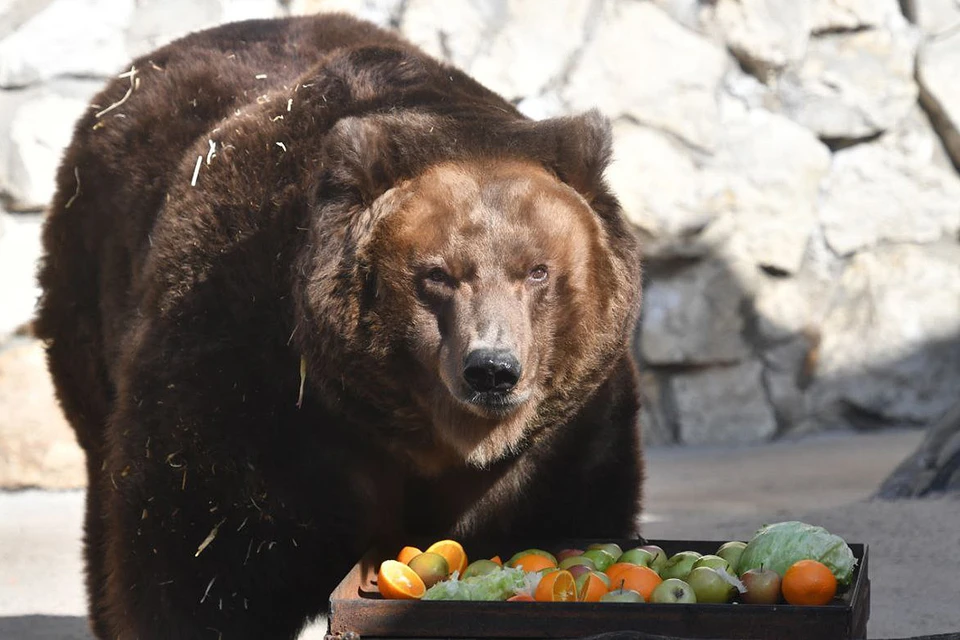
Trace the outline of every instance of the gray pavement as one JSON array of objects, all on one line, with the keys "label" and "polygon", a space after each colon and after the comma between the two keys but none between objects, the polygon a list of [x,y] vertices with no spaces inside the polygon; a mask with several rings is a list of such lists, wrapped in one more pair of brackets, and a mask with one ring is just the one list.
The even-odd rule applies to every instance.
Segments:
[{"label": "gray pavement", "polygon": [[[872,601],[869,636],[874,639],[960,632],[960,501],[947,499],[888,502],[866,501],[883,478],[919,444],[923,434],[915,431],[891,431],[867,435],[831,434],[750,447],[661,448],[647,451],[647,478],[643,532],[648,538],[747,539],[761,523],[797,517],[821,525],[851,541],[870,544]],[[85,626],[80,539],[83,491],[0,493],[0,640],[90,640]],[[326,623],[320,620],[301,636],[310,640],[322,638]]]}]

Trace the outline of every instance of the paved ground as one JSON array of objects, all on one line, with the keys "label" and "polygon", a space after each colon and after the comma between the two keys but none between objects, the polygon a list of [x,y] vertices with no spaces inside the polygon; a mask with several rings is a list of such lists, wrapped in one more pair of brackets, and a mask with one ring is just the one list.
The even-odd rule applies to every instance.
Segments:
[{"label": "paved ground", "polygon": [[[648,475],[644,532],[648,537],[725,539],[748,538],[761,523],[796,517],[822,525],[852,541],[870,543],[872,591],[870,638],[893,638],[960,631],[960,500],[917,500],[888,503],[865,501],[884,477],[919,443],[921,433],[895,431],[871,435],[828,435],[758,447],[674,449],[659,449],[648,453]],[[0,640],[89,640],[83,617],[84,606],[79,540],[83,492],[28,492],[0,494]],[[312,640],[323,638],[323,622],[310,628],[302,638]]]}]

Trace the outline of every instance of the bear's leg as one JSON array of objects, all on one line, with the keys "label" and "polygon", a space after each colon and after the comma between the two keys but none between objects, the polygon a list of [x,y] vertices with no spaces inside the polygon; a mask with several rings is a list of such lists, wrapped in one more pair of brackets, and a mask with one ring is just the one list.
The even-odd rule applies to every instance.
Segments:
[{"label": "bear's leg", "polygon": [[86,571],[86,585],[88,600],[89,623],[92,631],[96,637],[104,640],[110,637],[104,615],[104,587],[105,583],[104,552],[105,541],[104,533],[103,489],[101,485],[101,456],[87,453],[87,473],[88,479],[86,497],[84,527],[84,552]]},{"label": "bear's leg", "polygon": [[[261,513],[254,501],[236,505],[238,496],[210,491],[191,459],[172,458],[178,479],[186,472],[185,491],[175,496],[149,471],[142,486],[131,471],[125,479],[114,468],[104,493],[108,517],[105,530],[106,583],[104,609],[108,632],[103,638],[126,640],[294,639],[306,621],[325,607],[325,594],[309,579],[310,563],[298,557],[298,545],[309,546],[309,539],[278,513]],[[218,469],[217,478],[228,486],[237,486],[241,479]]]}]

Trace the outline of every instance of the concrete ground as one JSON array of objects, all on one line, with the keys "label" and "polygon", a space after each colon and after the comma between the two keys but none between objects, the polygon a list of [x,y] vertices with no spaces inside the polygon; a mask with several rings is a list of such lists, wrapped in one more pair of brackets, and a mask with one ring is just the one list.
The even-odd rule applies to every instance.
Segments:
[{"label": "concrete ground", "polygon": [[[822,525],[850,541],[870,544],[872,593],[869,638],[892,638],[960,632],[960,501],[947,499],[888,502],[866,501],[884,477],[919,444],[922,434],[915,431],[892,431],[869,435],[831,434],[761,446],[659,449],[648,451],[643,534],[650,538],[703,539],[747,539],[762,523],[795,518]],[[0,493],[0,640],[90,640],[85,624],[80,544],[83,492],[28,492]],[[322,639],[326,622],[320,621],[304,632],[303,639]]]}]

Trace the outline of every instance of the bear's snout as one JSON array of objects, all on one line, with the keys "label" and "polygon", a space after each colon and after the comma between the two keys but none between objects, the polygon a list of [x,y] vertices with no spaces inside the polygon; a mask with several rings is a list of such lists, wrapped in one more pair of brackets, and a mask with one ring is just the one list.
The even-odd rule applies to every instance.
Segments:
[{"label": "bear's snout", "polygon": [[475,349],[468,354],[464,363],[463,378],[471,389],[479,393],[488,393],[505,394],[512,390],[516,385],[520,378],[522,371],[520,362],[509,350],[501,349]]}]

